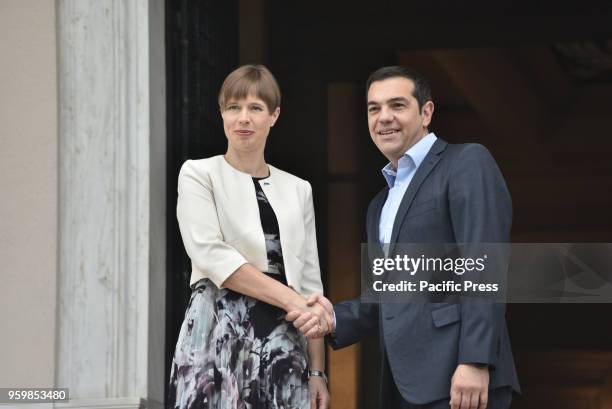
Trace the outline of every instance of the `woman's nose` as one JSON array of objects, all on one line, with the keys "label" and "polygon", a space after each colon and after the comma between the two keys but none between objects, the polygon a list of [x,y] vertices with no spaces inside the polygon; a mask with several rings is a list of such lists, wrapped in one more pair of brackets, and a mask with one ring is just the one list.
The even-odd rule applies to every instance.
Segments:
[{"label": "woman's nose", "polygon": [[243,109],[242,111],[241,109],[238,119],[241,123],[248,123],[250,120],[248,113],[249,112],[245,109]]}]

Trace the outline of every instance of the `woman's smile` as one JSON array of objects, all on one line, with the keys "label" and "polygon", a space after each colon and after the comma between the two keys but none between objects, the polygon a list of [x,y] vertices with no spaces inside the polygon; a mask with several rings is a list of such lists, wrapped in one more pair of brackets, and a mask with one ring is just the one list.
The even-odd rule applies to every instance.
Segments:
[{"label": "woman's smile", "polygon": [[254,134],[254,131],[250,130],[240,129],[239,129],[234,132],[240,136],[250,136]]}]

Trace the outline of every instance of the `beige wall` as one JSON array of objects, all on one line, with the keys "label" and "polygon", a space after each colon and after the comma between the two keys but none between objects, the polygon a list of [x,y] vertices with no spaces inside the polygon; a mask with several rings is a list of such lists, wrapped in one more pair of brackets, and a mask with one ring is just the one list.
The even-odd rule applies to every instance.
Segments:
[{"label": "beige wall", "polygon": [[0,387],[36,387],[53,386],[55,363],[56,290],[58,233],[58,163],[56,36],[55,2],[50,0],[0,0],[0,198],[0,376]]}]

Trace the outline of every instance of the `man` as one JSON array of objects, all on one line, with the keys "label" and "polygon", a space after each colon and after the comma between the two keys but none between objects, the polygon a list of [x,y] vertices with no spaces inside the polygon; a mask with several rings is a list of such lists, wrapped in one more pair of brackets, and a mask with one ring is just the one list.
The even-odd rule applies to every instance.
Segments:
[{"label": "man", "polygon": [[[483,146],[476,144],[449,144],[428,131],[434,110],[429,83],[413,70],[395,66],[382,68],[374,72],[367,81],[367,112],[371,139],[390,163],[382,171],[388,185],[373,198],[367,211],[367,233],[370,246],[400,243],[509,243],[512,215],[511,200],[503,178],[493,158]],[[366,303],[358,299],[338,303],[333,306],[323,295],[314,295],[309,302],[319,302],[330,314],[321,325],[314,325],[315,319],[308,313],[290,312],[286,318],[308,336],[321,336],[321,328],[331,327],[330,343],[334,349],[350,345],[369,335],[379,335],[383,354],[382,371],[381,404],[391,408],[415,408],[492,409],[509,407],[513,390],[520,392],[505,321],[504,304],[484,303],[444,304],[422,303]]]}]

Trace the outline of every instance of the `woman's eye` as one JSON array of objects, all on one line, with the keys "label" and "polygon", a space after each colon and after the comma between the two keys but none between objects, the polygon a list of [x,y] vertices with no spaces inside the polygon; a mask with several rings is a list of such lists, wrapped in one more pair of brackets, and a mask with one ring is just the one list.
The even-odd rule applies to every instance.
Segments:
[{"label": "woman's eye", "polygon": [[234,111],[239,109],[240,108],[236,105],[231,105],[226,108],[229,110],[230,110]]},{"label": "woman's eye", "polygon": [[258,112],[263,110],[262,107],[258,106],[254,106],[253,105],[252,110],[257,111],[258,111]]}]

